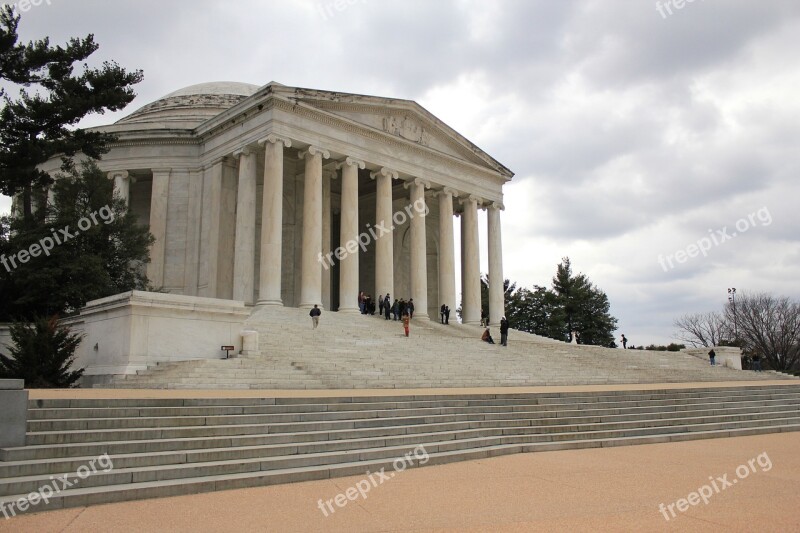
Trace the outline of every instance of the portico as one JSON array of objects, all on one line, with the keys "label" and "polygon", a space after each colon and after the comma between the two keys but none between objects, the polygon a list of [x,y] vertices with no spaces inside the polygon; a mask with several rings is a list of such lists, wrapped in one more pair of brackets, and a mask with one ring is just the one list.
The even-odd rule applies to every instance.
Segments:
[{"label": "portico", "polygon": [[[337,312],[356,313],[359,292],[415,300],[417,319],[436,318],[441,304],[457,309],[455,253],[462,254],[463,322],[477,324],[480,317],[480,258],[478,210],[487,210],[491,322],[497,323],[504,312],[501,213],[503,209],[503,187],[513,173],[413,101],[295,88],[273,83],[260,87],[234,83],[213,83],[181,89],[102,129],[117,134],[118,140],[102,163],[119,194],[155,237],[147,272],[152,284],[174,294],[240,301],[256,306],[322,307]],[[456,215],[461,219],[461,250],[457,251],[453,226]]]}]

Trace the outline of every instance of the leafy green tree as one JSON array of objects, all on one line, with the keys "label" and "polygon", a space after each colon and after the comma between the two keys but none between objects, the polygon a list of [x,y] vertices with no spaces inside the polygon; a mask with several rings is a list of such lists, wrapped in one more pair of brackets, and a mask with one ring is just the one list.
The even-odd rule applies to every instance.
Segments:
[{"label": "leafy green tree", "polygon": [[19,42],[18,29],[20,17],[6,4],[0,10],[0,81],[9,82],[20,91],[18,99],[12,99],[5,87],[0,88],[4,104],[0,114],[0,192],[10,197],[21,193],[22,216],[27,219],[33,218],[33,199],[52,183],[52,178],[37,166],[61,154],[67,171],[72,157],[79,152],[96,160],[108,151],[108,144],[115,139],[113,135],[98,131],[90,131],[73,127],[88,114],[120,110],[136,97],[132,87],[143,79],[141,71],[128,72],[113,62],[104,62],[101,68],[90,68],[85,64],[79,73],[74,72],[75,64],[84,61],[99,48],[91,34],[82,39],[72,38],[66,46],[51,46],[47,37],[24,44]]},{"label": "leafy green tree", "polygon": [[[4,296],[0,303],[0,321],[30,319],[38,315],[71,314],[83,307],[88,301],[132,290],[146,290],[150,289],[143,265],[149,261],[149,248],[154,240],[146,227],[138,225],[135,216],[126,207],[124,201],[114,197],[113,184],[92,161],[86,161],[81,167],[59,177],[54,184],[55,204],[49,207],[47,219],[42,222],[24,218],[5,220],[5,239],[0,233],[0,249],[3,253],[0,271],[0,290]],[[37,248],[50,248],[45,254],[42,250],[35,258],[30,252]],[[21,250],[29,256],[24,264],[21,260]]]},{"label": "leafy green tree", "polygon": [[74,363],[74,353],[81,341],[81,335],[71,333],[68,327],[59,324],[56,317],[49,318],[37,318],[31,324],[13,323],[10,329],[13,346],[10,350],[10,357],[0,353],[0,377],[10,379],[23,379],[27,388],[72,388],[83,375],[83,369],[71,370]]}]

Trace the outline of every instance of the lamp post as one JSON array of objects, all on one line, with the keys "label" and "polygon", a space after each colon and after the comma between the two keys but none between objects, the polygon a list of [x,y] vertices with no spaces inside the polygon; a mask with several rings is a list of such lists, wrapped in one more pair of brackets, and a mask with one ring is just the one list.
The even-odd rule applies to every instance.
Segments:
[{"label": "lamp post", "polygon": [[730,303],[731,301],[733,311],[734,321],[734,342],[738,341],[738,333],[737,320],[736,303],[735,296],[736,292],[736,288],[727,288],[729,296],[728,299]]}]

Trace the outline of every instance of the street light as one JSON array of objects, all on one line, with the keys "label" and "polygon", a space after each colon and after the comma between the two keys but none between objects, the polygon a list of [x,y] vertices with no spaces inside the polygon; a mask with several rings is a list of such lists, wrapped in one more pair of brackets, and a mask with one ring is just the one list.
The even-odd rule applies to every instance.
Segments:
[{"label": "street light", "polygon": [[734,334],[735,338],[734,341],[738,341],[738,333],[737,320],[736,303],[735,296],[736,292],[736,288],[728,288],[727,290],[729,295],[728,300],[732,304],[734,319]]}]

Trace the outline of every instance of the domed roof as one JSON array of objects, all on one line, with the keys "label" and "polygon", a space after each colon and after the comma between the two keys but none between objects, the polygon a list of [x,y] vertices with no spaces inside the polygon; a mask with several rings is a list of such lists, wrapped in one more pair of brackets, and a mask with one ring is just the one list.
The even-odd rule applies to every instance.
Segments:
[{"label": "domed roof", "polygon": [[141,108],[130,115],[118,121],[117,124],[168,123],[168,127],[187,128],[192,128],[234,106],[243,100],[257,92],[259,86],[251,84],[238,82],[212,82],[193,85],[175,91]]}]

